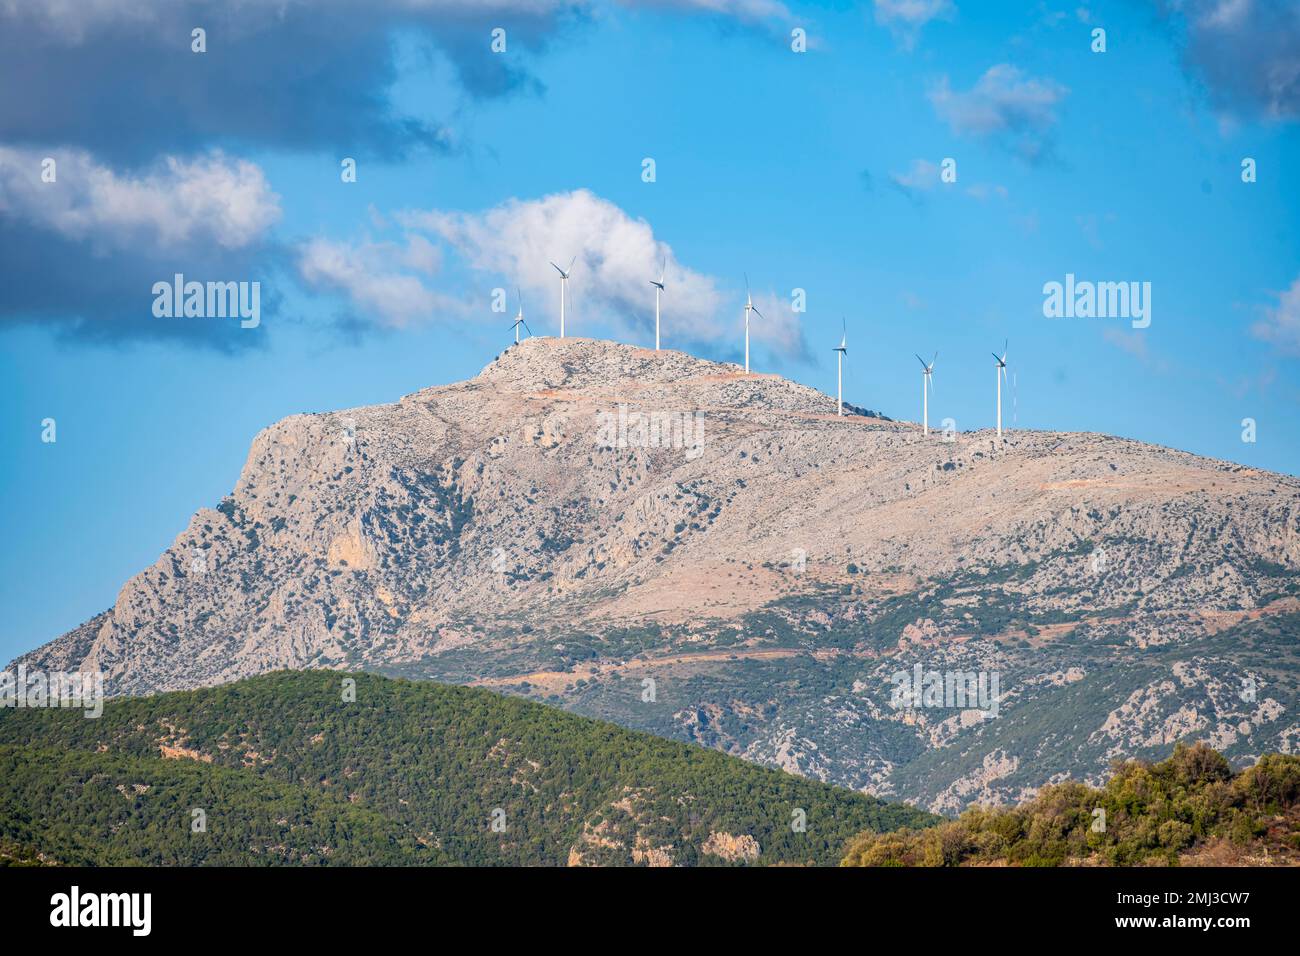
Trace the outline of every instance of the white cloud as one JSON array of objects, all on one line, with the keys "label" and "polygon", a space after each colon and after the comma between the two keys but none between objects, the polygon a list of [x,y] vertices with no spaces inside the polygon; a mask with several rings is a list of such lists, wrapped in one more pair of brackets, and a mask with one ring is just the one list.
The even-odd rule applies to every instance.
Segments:
[{"label": "white cloud", "polygon": [[1297,277],[1288,289],[1279,294],[1276,306],[1265,308],[1265,318],[1252,327],[1252,332],[1256,337],[1273,344],[1284,354],[1300,356],[1300,277]]},{"label": "white cloud", "polygon": [[[261,169],[249,161],[231,159],[218,152],[191,161],[168,157],[141,174],[121,174],[101,164],[85,151],[65,150],[40,151],[0,146],[0,213],[69,239],[88,242],[99,249],[131,249],[143,244],[151,250],[164,250],[191,243],[214,243],[226,249],[237,249],[258,242],[280,217],[279,197],[272,191]],[[42,181],[42,162],[47,156],[55,160],[56,180],[51,183]]]},{"label": "white cloud", "polygon": [[[889,174],[890,183],[901,192],[915,201],[919,201],[943,182],[940,165],[925,159],[914,159],[905,172],[893,172]],[[981,182],[977,182],[965,187],[962,191],[965,195],[978,201],[983,202],[993,198],[1006,199],[1010,193],[1003,185]]]},{"label": "white cloud", "polygon": [[[403,230],[403,244],[367,242],[346,245],[319,239],[307,246],[300,260],[300,271],[311,286],[344,292],[365,315],[395,327],[454,309],[457,315],[474,313],[467,303],[485,301],[488,288],[522,289],[526,317],[537,334],[558,330],[559,278],[551,262],[565,266],[573,258],[566,318],[566,334],[581,336],[609,335],[652,342],[655,292],[650,284],[666,263],[662,332],[670,346],[722,345],[728,353],[739,353],[743,343],[743,283],[725,292],[719,279],[683,265],[668,244],[656,237],[650,224],[585,189],[528,200],[513,199],[483,211],[405,210],[381,218]],[[751,324],[751,339],[786,357],[806,358],[800,321],[785,298],[755,289],[755,302],[767,317]],[[452,298],[433,292],[416,272],[416,266],[445,258],[462,266],[463,292]]]},{"label": "white cloud", "polygon": [[1029,77],[1013,65],[1004,63],[991,66],[969,91],[953,91],[946,75],[930,93],[930,100],[940,118],[944,119],[955,133],[1005,140],[1027,159],[1036,159],[1046,150],[1048,132],[1057,120],[1055,109],[1068,92],[1067,88],[1051,80]]},{"label": "white cloud", "polygon": [[511,285],[521,285],[531,310],[540,310],[558,323],[558,275],[550,262],[564,266],[575,256],[566,321],[568,331],[582,335],[584,323],[596,322],[617,328],[642,328],[653,319],[653,290],[648,281],[659,274],[662,262],[668,262],[662,322],[666,332],[717,334],[713,327],[722,300],[715,279],[682,266],[668,245],[656,239],[648,222],[628,216],[620,207],[583,189],[527,201],[511,200],[481,213],[412,211],[397,214],[396,219],[409,229],[422,230],[449,244],[474,272],[490,274]]},{"label": "white cloud", "polygon": [[299,273],[310,288],[342,293],[359,313],[359,319],[392,328],[401,328],[464,314],[464,304],[429,288],[419,274],[432,275],[440,268],[441,258],[439,250],[421,236],[408,236],[405,245],[367,240],[351,243],[315,238],[301,248],[298,263]]},{"label": "white cloud", "polygon": [[903,47],[911,49],[921,28],[934,19],[950,19],[957,10],[950,0],[875,0],[874,7],[876,23],[889,27]]},{"label": "white cloud", "polygon": [[940,182],[939,165],[924,159],[915,159],[907,171],[903,173],[890,173],[890,180],[898,189],[911,196],[918,191],[928,191],[934,188]]}]

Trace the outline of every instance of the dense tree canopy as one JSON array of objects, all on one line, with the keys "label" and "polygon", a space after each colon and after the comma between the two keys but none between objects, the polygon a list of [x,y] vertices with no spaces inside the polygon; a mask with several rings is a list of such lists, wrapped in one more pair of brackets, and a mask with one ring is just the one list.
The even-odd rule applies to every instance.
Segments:
[{"label": "dense tree canopy", "polygon": [[[214,688],[108,701],[100,719],[85,719],[79,711],[13,710],[0,715],[0,857],[17,861],[40,853],[54,862],[88,864],[514,864],[617,863],[836,862],[854,833],[934,823],[926,813],[753,764],[704,748],[662,739],[538,704],[470,688],[329,672],[281,672]],[[344,680],[355,680],[355,700],[345,699]],[[202,811],[206,830],[193,833],[196,809]]]}]

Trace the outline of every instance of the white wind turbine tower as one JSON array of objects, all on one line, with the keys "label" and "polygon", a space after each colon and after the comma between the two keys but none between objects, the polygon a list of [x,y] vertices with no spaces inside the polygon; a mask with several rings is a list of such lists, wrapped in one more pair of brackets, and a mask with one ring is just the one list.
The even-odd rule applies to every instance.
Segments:
[{"label": "white wind turbine tower", "polygon": [[519,303],[518,313],[513,324],[515,339],[515,344],[519,344],[520,340],[519,330],[521,325],[526,330],[531,338],[531,330],[524,321],[522,305],[522,296],[517,287],[517,296]]},{"label": "white wind turbine tower", "polygon": [[1002,438],[1002,384],[1006,374],[1006,367],[1007,343],[1004,339],[1004,350],[1001,357],[993,353],[996,362],[997,396],[997,437]]},{"label": "white wind turbine tower", "polygon": [[846,356],[847,349],[846,342],[846,327],[845,322],[842,317],[842,336],[841,345],[832,350],[837,352],[837,415],[842,416],[843,412],[842,391],[842,380],[843,362]]},{"label": "white wind turbine tower", "polygon": [[750,313],[756,314],[761,318],[765,318],[761,313],[752,303],[747,276],[747,273],[745,277],[747,298],[745,309],[745,372],[748,373],[750,369],[749,354],[750,356],[749,339]]},{"label": "white wind turbine tower", "polygon": [[665,291],[664,280],[666,272],[666,260],[665,258],[661,271],[661,275],[659,281],[650,280],[650,283],[656,288],[655,297],[656,332],[655,345],[655,351],[660,350],[660,295]]},{"label": "white wind turbine tower", "polygon": [[576,254],[571,260],[567,269],[562,269],[553,261],[550,263],[560,275],[561,279],[560,327],[560,338],[564,338],[565,332],[565,310],[567,286],[567,282],[570,276],[573,264],[576,260]]},{"label": "white wind turbine tower", "polygon": [[921,363],[923,370],[923,434],[928,436],[928,396],[929,392],[932,388],[932,382],[931,378],[935,361],[937,358],[937,350],[928,366],[917,354],[918,361]]}]

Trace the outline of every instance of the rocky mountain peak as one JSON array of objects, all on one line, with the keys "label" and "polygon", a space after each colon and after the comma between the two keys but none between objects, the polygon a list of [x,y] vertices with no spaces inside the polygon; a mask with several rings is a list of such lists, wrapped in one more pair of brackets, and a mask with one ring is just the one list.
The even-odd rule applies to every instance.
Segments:
[{"label": "rocky mountain peak", "polygon": [[[976,800],[1012,798],[1058,773],[1104,771],[1114,754],[1162,750],[1188,728],[1210,731],[1224,752],[1296,747],[1294,621],[1300,619],[1300,481],[1108,435],[1012,430],[1002,442],[989,431],[922,436],[914,425],[856,415],[837,418],[831,397],[775,375],[747,375],[733,365],[602,341],[536,337],[509,348],[471,380],[414,392],[391,404],[286,418],[257,434],[236,487],[216,508],[200,508],[160,559],[125,584],[112,608],[25,658],[45,670],[100,669],[114,693],[190,688],[289,667],[359,668],[502,688],[818,777],[951,810]],[[996,719],[890,708],[889,674],[919,665],[999,669],[1005,694]],[[640,700],[644,680],[656,682],[655,707]],[[1231,689],[1254,679],[1253,703]]]}]

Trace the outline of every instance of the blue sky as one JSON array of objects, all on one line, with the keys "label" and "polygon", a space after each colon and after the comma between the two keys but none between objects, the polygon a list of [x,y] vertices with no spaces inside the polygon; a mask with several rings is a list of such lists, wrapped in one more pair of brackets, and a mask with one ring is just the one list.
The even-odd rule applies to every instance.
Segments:
[{"label": "blue sky", "polygon": [[[428,0],[328,4],[328,16],[293,2],[275,19],[259,4],[105,2],[87,9],[22,2],[0,14],[0,367],[4,383],[0,658],[34,647],[112,604],[123,581],[154,561],[200,505],[214,505],[234,484],[254,433],[284,415],[374,403],[474,374],[508,343],[518,284],[532,331],[553,334],[558,293],[547,260],[576,255],[570,333],[653,343],[653,295],[647,280],[666,257],[665,345],[724,360],[739,359],[745,273],[768,319],[755,324],[755,364],[833,393],[840,318],[849,324],[848,400],[907,420],[920,416],[917,353],[939,352],[931,422],[950,416],[961,430],[993,425],[993,351],[1007,338],[1014,384],[1005,415],[1019,427],[1109,432],[1292,474],[1300,474],[1300,232],[1295,177],[1300,167],[1300,17],[1295,5],[1244,0],[1018,5],[928,0],[806,4],[756,0],[600,3]],[[178,272],[196,279],[261,281],[261,325],[243,330],[236,319],[155,318],[151,285]],[[1140,330],[1122,318],[1045,319],[1042,286],[1069,273],[1086,280],[1151,282],[1151,326]],[[206,53],[191,51],[193,25],[207,24]],[[357,182],[341,182],[342,158],[357,159]],[[490,310],[494,288],[507,288],[506,315]],[[506,53],[490,51],[492,28],[506,29]],[[57,159],[56,182],[39,180],[44,157]],[[1256,160],[1257,182],[1242,182],[1242,158]],[[796,27],[808,34],[807,53],[790,49]],[[945,158],[956,160],[956,182],[939,180]],[[41,441],[45,418],[57,421],[57,442]],[[806,290],[806,312],[792,311],[792,289]],[[1256,442],[1242,441],[1242,419],[1256,420]],[[1106,30],[1106,52],[1092,52],[1094,28]],[[644,158],[655,159],[655,182],[642,181]]]}]

